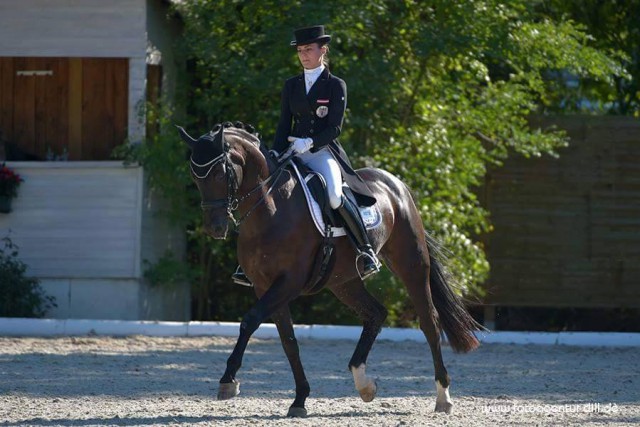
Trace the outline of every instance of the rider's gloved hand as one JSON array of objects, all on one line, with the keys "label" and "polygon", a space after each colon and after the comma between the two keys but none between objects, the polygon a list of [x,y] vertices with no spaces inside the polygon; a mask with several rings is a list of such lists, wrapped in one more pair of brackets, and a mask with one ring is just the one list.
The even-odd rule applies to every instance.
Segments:
[{"label": "rider's gloved hand", "polygon": [[313,140],[310,138],[299,138],[289,136],[288,141],[292,143],[290,148],[297,154],[301,154],[307,152],[313,145]]}]

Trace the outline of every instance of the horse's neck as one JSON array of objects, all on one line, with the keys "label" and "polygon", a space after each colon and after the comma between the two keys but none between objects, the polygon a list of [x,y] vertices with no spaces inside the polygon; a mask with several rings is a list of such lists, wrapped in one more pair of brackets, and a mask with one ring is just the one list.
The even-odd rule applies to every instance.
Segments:
[{"label": "horse's neck", "polygon": [[263,151],[256,147],[252,147],[246,150],[245,165],[245,170],[246,176],[244,177],[242,186],[244,190],[249,191],[262,183],[268,179],[276,168],[273,163]]},{"label": "horse's neck", "polygon": [[289,217],[289,209],[293,209],[292,197],[297,181],[288,169],[280,169],[280,165],[263,149],[257,149],[248,152],[245,161],[245,171],[248,175],[244,177],[241,189],[242,193],[246,194],[260,186],[241,206],[241,216],[255,206],[255,210],[248,216],[248,222],[258,221],[263,228],[266,223],[261,222],[268,218],[277,221],[280,216]]}]

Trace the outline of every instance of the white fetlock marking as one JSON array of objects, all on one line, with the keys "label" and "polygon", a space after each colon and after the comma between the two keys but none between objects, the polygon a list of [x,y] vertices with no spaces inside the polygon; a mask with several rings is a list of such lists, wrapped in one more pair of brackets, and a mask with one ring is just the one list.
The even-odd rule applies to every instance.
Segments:
[{"label": "white fetlock marking", "polygon": [[436,381],[437,397],[436,403],[441,403],[446,403],[444,402],[451,404],[453,403],[450,397],[449,393],[449,389],[448,387],[444,387],[438,382],[440,381]]},{"label": "white fetlock marking", "polygon": [[360,366],[355,368],[351,368],[354,379],[355,386],[358,391],[368,386],[370,379],[366,376],[365,372],[366,368],[366,364],[361,364]]}]

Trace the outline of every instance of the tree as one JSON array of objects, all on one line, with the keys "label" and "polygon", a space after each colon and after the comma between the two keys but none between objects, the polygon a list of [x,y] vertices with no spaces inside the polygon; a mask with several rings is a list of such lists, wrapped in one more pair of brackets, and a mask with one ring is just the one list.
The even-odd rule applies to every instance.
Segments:
[{"label": "tree", "polygon": [[[203,132],[219,121],[238,120],[251,123],[271,142],[279,111],[279,95],[284,79],[300,71],[294,51],[288,44],[294,28],[324,22],[333,37],[331,45],[331,70],[346,80],[349,89],[348,110],[341,140],[357,165],[379,166],[401,177],[413,191],[426,226],[452,251],[451,267],[467,295],[482,295],[479,285],[487,276],[489,267],[478,235],[491,230],[487,213],[480,206],[473,189],[481,184],[487,165],[500,164],[510,152],[530,156],[553,153],[567,142],[560,131],[529,128],[528,117],[557,94],[557,87],[548,76],[565,72],[611,86],[615,77],[623,75],[619,63],[590,45],[583,27],[548,16],[541,16],[529,1],[450,0],[327,0],[323,2],[299,2],[222,0],[210,1],[201,0],[175,4],[186,25],[182,49],[193,65],[189,110]],[[371,283],[371,290],[392,299],[392,323],[406,309],[401,288],[385,273]],[[221,259],[232,260],[232,246],[223,246]],[[214,286],[224,288],[228,282],[227,270]],[[314,300],[314,307],[330,304],[321,298]]]},{"label": "tree", "polygon": [[556,96],[547,102],[547,109],[554,112],[565,111],[589,112],[605,110],[611,114],[640,116],[640,0],[613,0],[609,1],[587,0],[576,1],[546,0],[541,2],[535,7],[539,14],[554,19],[570,20],[581,26],[589,35],[585,42],[619,59],[626,72],[620,72],[614,79],[614,85],[607,84],[587,78],[579,78],[569,75],[556,75],[555,79],[557,87]]}]

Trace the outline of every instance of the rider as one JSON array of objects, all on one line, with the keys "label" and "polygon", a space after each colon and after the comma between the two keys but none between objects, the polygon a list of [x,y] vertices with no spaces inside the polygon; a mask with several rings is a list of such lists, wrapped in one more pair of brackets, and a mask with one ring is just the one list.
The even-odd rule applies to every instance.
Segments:
[{"label": "rider", "polygon": [[[295,40],[290,43],[296,47],[299,59],[304,69],[303,73],[289,79],[285,82],[281,97],[281,114],[275,137],[273,149],[279,153],[294,153],[311,169],[321,174],[327,183],[327,194],[331,208],[336,210],[342,218],[359,254],[364,259],[364,267],[361,278],[365,279],[379,271],[380,264],[368,238],[364,224],[360,216],[358,207],[343,195],[342,188],[343,178],[356,195],[360,204],[369,206],[375,204],[375,199],[366,184],[354,171],[346,154],[337,140],[341,131],[346,105],[347,91],[345,81],[329,73],[327,58],[328,46],[331,36],[325,34],[324,26],[320,25],[294,30]],[[232,278],[239,284],[250,284],[239,266]]]}]

